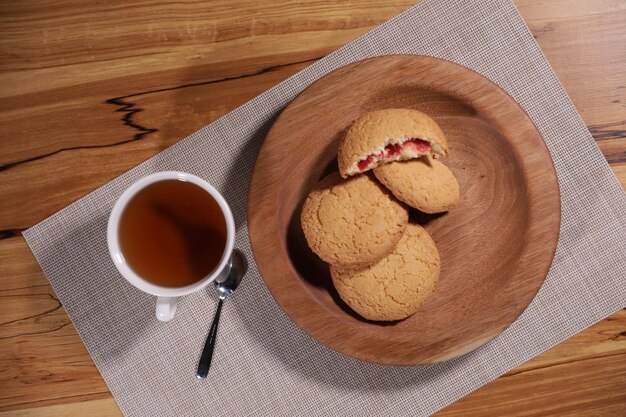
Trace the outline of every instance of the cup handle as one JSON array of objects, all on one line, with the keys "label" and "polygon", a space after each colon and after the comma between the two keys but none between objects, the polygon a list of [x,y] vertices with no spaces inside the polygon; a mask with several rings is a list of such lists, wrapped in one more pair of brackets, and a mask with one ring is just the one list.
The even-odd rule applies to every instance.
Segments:
[{"label": "cup handle", "polygon": [[156,308],[156,316],[159,321],[163,321],[165,322],[171,320],[174,316],[176,311],[177,303],[177,297],[157,297]]}]

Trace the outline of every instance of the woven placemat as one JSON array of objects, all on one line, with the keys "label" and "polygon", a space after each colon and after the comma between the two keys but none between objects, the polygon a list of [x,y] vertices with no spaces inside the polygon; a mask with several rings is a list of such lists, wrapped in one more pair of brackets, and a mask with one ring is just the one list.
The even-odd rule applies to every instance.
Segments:
[{"label": "woven placemat", "polygon": [[[513,4],[507,0],[474,1],[426,0],[411,8],[64,209],[23,233],[123,412],[128,416],[273,415],[426,415],[436,411],[623,307],[626,296],[626,196]],[[246,224],[246,201],[248,182],[258,148],[276,115],[303,89],[324,74],[356,60],[393,53],[430,55],[454,61],[473,69],[500,85],[524,107],[543,135],[556,165],[562,198],[562,221],[559,245],[548,278],[534,302],[514,324],[491,343],[463,357],[437,365],[402,368],[372,365],[333,352],[298,329],[274,302],[257,271],[250,250]],[[238,228],[236,245],[248,258],[251,267],[240,289],[225,303],[214,365],[207,381],[196,381],[194,369],[216,305],[216,295],[206,290],[183,299],[173,322],[159,324],[154,317],[154,299],[126,283],[109,259],[106,242],[107,214],[124,188],[141,177],[158,170],[183,170],[204,178],[221,190],[232,207]]]}]

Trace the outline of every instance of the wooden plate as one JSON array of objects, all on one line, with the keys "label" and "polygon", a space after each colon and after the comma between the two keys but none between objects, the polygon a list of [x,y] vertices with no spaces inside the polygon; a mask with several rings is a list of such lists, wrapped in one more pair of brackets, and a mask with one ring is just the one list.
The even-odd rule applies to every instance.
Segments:
[{"label": "wooden plate", "polygon": [[[366,361],[383,364],[410,365],[438,362],[462,355],[482,345],[499,334],[515,320],[529,304],[541,286],[551,264],[557,243],[560,221],[559,189],[551,158],[539,132],[521,107],[500,88],[474,71],[450,62],[429,57],[396,55],[375,58],[348,65],[327,75],[302,92],[281,114],[270,131],[259,153],[251,181],[248,212],[249,230],[253,250],[258,268],[273,296],[292,320],[309,334],[332,349]],[[453,170],[459,181],[462,199],[458,208],[440,216],[414,216],[432,235],[439,249],[443,266],[439,285],[434,296],[414,315],[405,320],[388,324],[369,322],[361,318],[342,302],[333,287],[327,266],[309,250],[304,240],[299,221],[302,202],[317,181],[330,171],[336,170],[336,151],[343,132],[357,117],[372,110],[397,107],[418,109],[431,115],[440,123],[449,140],[450,156],[442,161]]]}]

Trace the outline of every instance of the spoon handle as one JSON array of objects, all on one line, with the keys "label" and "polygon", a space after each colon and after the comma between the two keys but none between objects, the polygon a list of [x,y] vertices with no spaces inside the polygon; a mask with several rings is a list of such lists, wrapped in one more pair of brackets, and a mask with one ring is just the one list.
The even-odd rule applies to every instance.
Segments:
[{"label": "spoon handle", "polygon": [[223,303],[223,299],[220,298],[216,312],[208,335],[199,361],[196,375],[198,379],[204,379],[207,377],[211,362],[216,341],[218,326]]}]

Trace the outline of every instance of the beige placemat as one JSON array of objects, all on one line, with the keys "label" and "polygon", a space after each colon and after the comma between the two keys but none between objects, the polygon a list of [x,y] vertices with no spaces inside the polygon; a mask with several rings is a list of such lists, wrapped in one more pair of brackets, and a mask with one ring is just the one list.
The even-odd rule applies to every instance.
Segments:
[{"label": "beige placemat", "polygon": [[[626,299],[626,196],[513,4],[506,0],[479,1],[425,0],[137,167],[33,227],[24,234],[123,412],[128,416],[275,415],[429,415],[623,307]],[[524,107],[544,136],[557,168],[562,200],[562,228],[557,253],[545,284],[531,306],[508,330],[486,346],[455,360],[431,366],[404,368],[370,365],[333,352],[300,331],[283,313],[270,296],[252,260],[246,225],[246,200],[248,181],[257,151],[272,120],[301,90],[324,74],[356,60],[392,53],[426,54],[452,60],[480,72],[504,88]],[[121,278],[108,256],[105,236],[107,216],[116,198],[130,183],[151,172],[171,169],[187,171],[205,178],[223,192],[234,212],[238,228],[236,246],[248,256],[251,268],[241,288],[225,303],[214,364],[208,381],[197,381],[193,372],[216,305],[216,295],[205,291],[183,299],[174,322],[158,323],[154,317],[154,299],[139,292]]]}]

